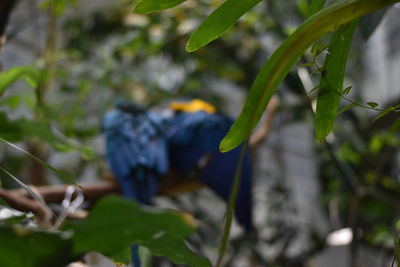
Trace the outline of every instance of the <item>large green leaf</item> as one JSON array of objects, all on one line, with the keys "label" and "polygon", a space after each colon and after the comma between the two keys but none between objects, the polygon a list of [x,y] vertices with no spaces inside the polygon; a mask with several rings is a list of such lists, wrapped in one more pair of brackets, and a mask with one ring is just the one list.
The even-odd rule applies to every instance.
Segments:
[{"label": "large green leaf", "polygon": [[173,7],[178,5],[187,0],[142,0],[135,6],[133,11],[139,13],[146,14],[151,12],[165,9]]},{"label": "large green leaf", "polygon": [[96,251],[109,257],[113,258],[126,248],[132,244],[137,244],[147,247],[154,254],[168,257],[172,262],[187,264],[191,266],[210,266],[208,260],[194,254],[186,245],[184,239],[194,232],[195,226],[181,214],[176,212],[168,212],[155,209],[148,209],[140,207],[135,203],[115,196],[110,196],[99,201],[88,218],[79,223],[72,225],[68,225],[64,228],[73,230],[75,232],[74,241],[74,253],[77,255],[82,254],[88,251]]},{"label": "large green leaf", "polygon": [[24,267],[63,266],[72,261],[72,241],[71,234],[52,231],[44,231],[27,229],[20,226],[7,227],[5,226],[0,226],[0,266],[15,267]]},{"label": "large green leaf", "polygon": [[37,86],[37,84],[42,76],[41,72],[38,68],[31,66],[19,66],[10,69],[4,72],[0,73],[0,95],[13,83],[17,80],[21,78],[23,78],[27,83],[33,87]]},{"label": "large green leaf", "polygon": [[359,20],[357,20],[345,25],[341,26],[333,35],[325,61],[320,81],[317,101],[316,118],[316,137],[318,141],[323,141],[327,135],[331,132],[334,126],[335,118],[336,118],[341,96],[339,93],[342,89],[347,60],[354,33]]},{"label": "large green leaf", "polygon": [[261,1],[261,0],[227,0],[211,14],[204,21],[191,36],[186,46],[186,50],[190,52],[194,51],[207,44],[217,38],[229,29],[242,15]]},{"label": "large green leaf", "polygon": [[221,151],[226,152],[236,147],[245,140],[249,136],[261,117],[270,99],[285,76],[312,42],[324,34],[337,28],[341,25],[349,22],[359,17],[384,7],[400,1],[400,0],[350,0],[338,3],[322,10],[311,17],[296,30],[273,54],[266,62],[257,76],[252,86],[243,109],[239,117],[231,128],[227,135],[222,141],[220,147]]},{"label": "large green leaf", "polygon": [[69,222],[63,227],[63,231],[33,230],[16,225],[12,226],[0,225],[0,266],[15,267],[21,267],[64,266],[90,251],[97,251],[119,262],[126,262],[129,257],[129,245],[138,244],[149,248],[152,254],[165,256],[177,263],[181,263],[196,267],[206,267],[211,266],[208,260],[194,254],[186,245],[184,239],[195,231],[195,226],[188,215],[172,211],[162,211],[158,209],[140,207],[133,202],[114,196],[109,196],[99,201],[89,216],[80,222]]}]

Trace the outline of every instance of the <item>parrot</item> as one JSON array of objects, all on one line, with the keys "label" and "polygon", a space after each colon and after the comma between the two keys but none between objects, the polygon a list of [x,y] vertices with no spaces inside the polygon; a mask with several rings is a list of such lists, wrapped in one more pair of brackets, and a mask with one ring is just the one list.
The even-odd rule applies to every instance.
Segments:
[{"label": "parrot", "polygon": [[[166,121],[165,134],[169,149],[170,170],[181,172],[189,172],[196,169],[200,169],[198,177],[199,181],[208,187],[224,200],[228,202],[242,145],[226,153],[219,152],[219,144],[232,125],[234,120],[227,116],[216,113],[215,107],[209,103],[199,99],[194,99],[189,101],[172,101],[169,105],[169,109],[173,111]],[[235,216],[238,223],[246,232],[250,232],[254,229],[252,215],[252,168],[249,150],[246,150],[241,171],[240,183],[235,210]]]},{"label": "parrot", "polygon": [[[131,102],[124,102],[120,101],[115,106],[115,108],[105,114],[103,118],[102,128],[105,141],[105,148],[107,160],[112,173],[115,175],[124,197],[131,199],[139,203],[147,205],[152,205],[157,191],[158,177],[167,173],[169,168],[168,152],[166,139],[164,135],[164,129],[162,123],[163,119],[156,113],[147,110],[135,103]],[[137,245],[132,245],[132,261],[135,267],[141,267],[140,262]]]}]

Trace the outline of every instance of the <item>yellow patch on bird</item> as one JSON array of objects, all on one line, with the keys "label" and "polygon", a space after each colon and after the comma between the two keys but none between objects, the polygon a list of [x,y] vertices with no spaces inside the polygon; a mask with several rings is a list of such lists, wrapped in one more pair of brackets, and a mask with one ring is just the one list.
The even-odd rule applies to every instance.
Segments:
[{"label": "yellow patch on bird", "polygon": [[216,108],[212,105],[209,103],[199,99],[194,99],[189,102],[181,102],[177,101],[171,102],[169,106],[172,110],[185,112],[192,113],[200,111],[204,111],[210,114],[212,114],[216,112]]}]

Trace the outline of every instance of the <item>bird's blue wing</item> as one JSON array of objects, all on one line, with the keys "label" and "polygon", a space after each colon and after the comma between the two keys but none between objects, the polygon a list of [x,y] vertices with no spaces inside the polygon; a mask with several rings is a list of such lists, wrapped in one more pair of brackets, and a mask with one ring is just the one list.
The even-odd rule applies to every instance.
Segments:
[{"label": "bird's blue wing", "polygon": [[143,203],[150,204],[153,197],[155,196],[157,188],[157,179],[158,175],[165,174],[168,170],[168,158],[166,142],[161,131],[161,125],[159,120],[155,114],[146,113],[135,115],[115,109],[109,112],[104,116],[103,127],[106,143],[106,154],[111,170],[116,176],[124,195]]},{"label": "bird's blue wing", "polygon": [[[205,167],[201,172],[200,177],[201,182],[208,186],[222,198],[228,200],[232,185],[239,157],[241,146],[227,153],[219,153],[219,144],[228,131],[232,124],[233,120],[224,116],[216,114],[210,114],[202,111],[191,113],[178,113],[170,119],[166,134],[168,142],[170,148],[169,152],[171,168],[183,172],[195,169],[205,157],[210,157]],[[252,175],[250,157],[247,151],[242,167],[241,180],[235,212],[236,217],[238,222],[249,232],[252,228],[252,198],[251,193]]]}]

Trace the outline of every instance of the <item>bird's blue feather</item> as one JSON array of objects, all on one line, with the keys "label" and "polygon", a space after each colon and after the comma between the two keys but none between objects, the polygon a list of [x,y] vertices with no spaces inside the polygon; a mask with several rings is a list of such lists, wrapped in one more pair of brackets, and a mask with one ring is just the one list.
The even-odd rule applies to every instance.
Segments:
[{"label": "bird's blue feather", "polygon": [[[200,174],[200,181],[215,191],[222,198],[227,201],[230,193],[239,157],[241,146],[229,152],[225,153],[219,152],[219,144],[228,131],[234,121],[230,118],[217,114],[210,114],[203,111],[189,113],[183,112],[178,113],[169,119],[166,134],[170,149],[169,151],[171,168],[178,171],[189,171],[197,168],[204,157],[210,157],[206,165]],[[244,159],[241,175],[241,179],[236,206],[235,213],[238,223],[243,226],[246,231],[253,230],[252,215],[252,198],[251,194],[252,174],[250,158],[248,151]]]}]

